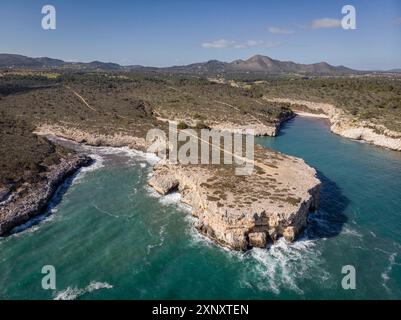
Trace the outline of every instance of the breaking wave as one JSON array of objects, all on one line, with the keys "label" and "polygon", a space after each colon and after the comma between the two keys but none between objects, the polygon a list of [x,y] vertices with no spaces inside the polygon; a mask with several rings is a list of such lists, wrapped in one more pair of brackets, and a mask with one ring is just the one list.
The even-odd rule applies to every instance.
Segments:
[{"label": "breaking wave", "polygon": [[92,281],[89,285],[84,288],[77,288],[69,287],[66,289],[55,294],[54,300],[75,300],[86,294],[102,289],[111,289],[114,287],[113,286],[106,282],[98,282]]},{"label": "breaking wave", "polygon": [[317,277],[321,280],[327,279],[329,275],[323,268],[319,268],[322,262],[320,257],[321,253],[316,247],[315,241],[311,240],[300,240],[293,243],[288,243],[282,238],[267,249],[253,248],[246,257],[246,269],[243,275],[242,284],[248,287],[255,287],[262,291],[272,292],[278,295],[283,289],[293,291],[299,294],[303,294],[304,292],[299,281],[311,277]]}]

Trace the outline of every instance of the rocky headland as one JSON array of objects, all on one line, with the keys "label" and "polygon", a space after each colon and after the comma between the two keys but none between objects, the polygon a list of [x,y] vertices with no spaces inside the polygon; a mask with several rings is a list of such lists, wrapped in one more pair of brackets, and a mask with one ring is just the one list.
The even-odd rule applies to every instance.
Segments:
[{"label": "rocky headland", "polygon": [[225,166],[201,165],[173,165],[164,159],[154,167],[154,174],[149,181],[149,185],[162,195],[177,191],[181,194],[181,201],[193,207],[192,215],[197,218],[195,226],[200,232],[220,244],[235,250],[245,250],[255,246],[263,248],[282,237],[291,242],[305,229],[308,213],[318,208],[320,183],[316,176],[316,171],[310,167],[301,159],[284,155],[261,147],[257,147],[254,165],[254,171],[251,175],[239,176],[232,173],[233,168]]},{"label": "rocky headland", "polygon": [[68,158],[61,159],[60,163],[51,167],[46,171],[42,173],[42,177],[37,183],[31,184],[24,184],[15,191],[7,190],[2,191],[2,195],[0,205],[0,236],[5,236],[15,227],[21,225],[37,215],[43,213],[48,203],[55,193],[58,187],[69,177],[79,170],[81,167],[89,165],[93,160],[89,157],[81,155],[73,155]]}]

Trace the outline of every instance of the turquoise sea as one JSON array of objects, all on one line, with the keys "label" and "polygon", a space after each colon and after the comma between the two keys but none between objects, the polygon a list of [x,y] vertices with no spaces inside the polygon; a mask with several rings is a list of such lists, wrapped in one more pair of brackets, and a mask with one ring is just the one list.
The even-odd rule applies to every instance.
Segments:
[{"label": "turquoise sea", "polygon": [[[98,159],[94,165],[83,170],[67,183],[53,202],[47,216],[43,216],[32,226],[26,226],[10,237],[0,239],[0,299],[326,299],[401,299],[401,153],[342,138],[331,133],[325,120],[298,117],[285,124],[279,136],[274,138],[258,138],[256,142],[288,154],[298,156],[317,169],[322,182],[321,205],[317,214],[311,215],[308,227],[303,237],[292,245],[281,241],[266,250],[255,249],[245,253],[233,252],[219,247],[197,233],[191,226],[192,220],[186,207],[178,204],[179,196],[175,194],[160,198],[145,185],[152,168],[143,155],[116,149],[87,149]],[[344,290],[341,285],[342,275],[341,270],[344,265],[353,265],[356,270],[356,290]],[[56,270],[56,290],[44,290],[41,286],[43,265],[53,265]]]}]

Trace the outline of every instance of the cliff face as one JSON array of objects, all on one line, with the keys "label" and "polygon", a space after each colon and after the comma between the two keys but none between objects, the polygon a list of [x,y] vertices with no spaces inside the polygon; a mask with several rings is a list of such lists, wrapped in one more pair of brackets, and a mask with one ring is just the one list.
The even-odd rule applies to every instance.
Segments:
[{"label": "cliff face", "polygon": [[108,134],[91,133],[80,130],[75,128],[71,128],[55,125],[43,124],[36,129],[34,133],[42,136],[51,135],[75,141],[75,142],[82,143],[93,146],[99,146],[122,147],[126,146],[136,150],[145,151],[149,144],[145,139],[129,135],[119,133],[107,135]]},{"label": "cliff face", "polygon": [[193,207],[192,213],[197,219],[195,226],[201,233],[214,240],[220,244],[236,250],[245,250],[255,246],[265,248],[267,244],[283,237],[288,241],[294,241],[306,225],[308,213],[315,210],[319,203],[319,196],[320,182],[316,177],[316,171],[307,165],[300,159],[283,155],[272,151],[258,149],[255,171],[250,176],[242,176],[228,175],[227,168],[216,168],[212,166],[171,165],[166,160],[155,166],[153,176],[149,181],[149,185],[162,195],[178,189],[182,197],[181,201]]},{"label": "cliff face", "polygon": [[375,145],[391,149],[397,151],[401,151],[401,133],[390,130],[381,125],[378,125],[371,122],[354,119],[352,117],[333,105],[325,103],[317,103],[308,101],[276,98],[272,99],[265,99],[268,101],[273,102],[288,103],[292,105],[296,108],[296,106],[302,106],[311,111],[317,113],[322,113],[328,116],[331,123],[331,130],[332,132],[347,138],[358,140],[362,140]]},{"label": "cliff face", "polygon": [[57,189],[65,180],[68,177],[75,173],[78,169],[91,163],[91,159],[89,157],[76,155],[66,159],[62,159],[60,164],[51,167],[44,175],[44,179],[33,185],[27,185],[23,188],[13,193],[4,201],[0,205],[0,236],[6,235],[9,232],[15,227],[24,223],[33,217],[41,213],[45,208],[51,198]]},{"label": "cliff face", "polygon": [[368,122],[360,121],[362,122],[356,122],[349,119],[338,120],[332,123],[331,131],[344,137],[357,140],[362,140],[378,146],[384,147],[390,149],[397,151],[401,151],[401,134],[390,130],[382,126],[372,124]]},{"label": "cliff face", "polygon": [[269,124],[256,121],[252,122],[248,122],[248,124],[244,125],[227,122],[219,123],[215,124],[211,124],[210,127],[216,130],[222,131],[226,131],[231,133],[240,134],[248,134],[252,131],[254,136],[270,136],[274,137],[278,134],[281,124],[286,121],[294,117],[296,115],[293,113],[291,113],[274,122],[269,123]]}]

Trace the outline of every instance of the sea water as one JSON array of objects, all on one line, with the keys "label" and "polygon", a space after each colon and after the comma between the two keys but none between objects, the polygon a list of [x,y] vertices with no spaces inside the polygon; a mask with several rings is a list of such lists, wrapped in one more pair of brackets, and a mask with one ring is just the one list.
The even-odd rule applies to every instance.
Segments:
[{"label": "sea water", "polygon": [[[373,299],[401,299],[401,153],[342,138],[331,133],[325,120],[298,117],[286,123],[278,137],[256,139],[259,144],[302,158],[310,165],[316,168],[322,184],[320,209],[310,216],[307,229],[300,239],[291,245],[282,240],[267,249],[254,249],[247,252],[234,252],[220,247],[198,233],[193,227],[189,208],[179,204],[179,194],[160,197],[146,185],[152,172],[151,165],[155,160],[127,149],[89,148],[85,151],[96,159],[95,164],[82,170],[65,184],[53,201],[48,211],[39,218],[16,230],[12,236],[0,239],[0,299],[311,299]],[[43,265],[53,265],[56,271],[56,290],[44,290],[41,286]],[[344,265],[353,265],[356,272],[356,290],[344,290],[341,284],[344,276],[341,272]]]}]

